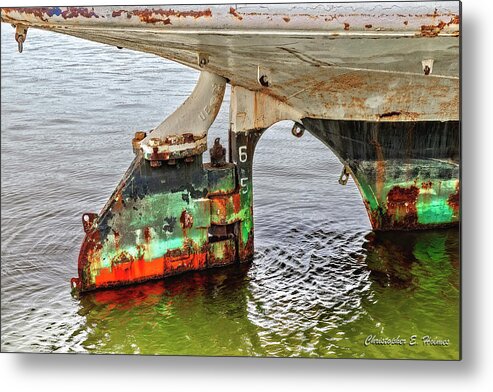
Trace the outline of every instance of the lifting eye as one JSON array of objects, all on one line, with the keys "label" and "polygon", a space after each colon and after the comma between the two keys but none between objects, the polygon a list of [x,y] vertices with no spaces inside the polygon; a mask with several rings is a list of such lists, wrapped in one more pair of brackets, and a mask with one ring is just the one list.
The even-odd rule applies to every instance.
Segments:
[{"label": "lifting eye", "polygon": [[338,181],[340,185],[346,185],[348,180],[350,177],[350,172],[349,168],[345,165],[344,165],[339,179]]},{"label": "lifting eye", "polygon": [[16,25],[15,39],[18,44],[18,49],[19,53],[22,53],[23,49],[23,43],[25,42],[28,28],[21,25]]},{"label": "lifting eye", "polygon": [[267,75],[261,75],[259,78],[259,83],[264,87],[269,87],[269,83]]},{"label": "lifting eye", "polygon": [[294,124],[291,130],[292,135],[298,138],[301,138],[303,135],[305,131],[305,129],[301,124],[295,123]]}]

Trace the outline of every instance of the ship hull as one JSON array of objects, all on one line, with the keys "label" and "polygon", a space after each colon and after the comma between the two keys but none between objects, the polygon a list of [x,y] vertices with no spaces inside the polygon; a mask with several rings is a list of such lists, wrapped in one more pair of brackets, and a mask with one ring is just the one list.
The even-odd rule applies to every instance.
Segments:
[{"label": "ship hull", "polygon": [[433,228],[457,225],[460,220],[459,208],[460,192],[460,125],[459,121],[441,122],[363,122],[304,119],[303,123],[310,132],[330,148],[347,168],[357,185],[369,216],[373,230],[408,230]]}]

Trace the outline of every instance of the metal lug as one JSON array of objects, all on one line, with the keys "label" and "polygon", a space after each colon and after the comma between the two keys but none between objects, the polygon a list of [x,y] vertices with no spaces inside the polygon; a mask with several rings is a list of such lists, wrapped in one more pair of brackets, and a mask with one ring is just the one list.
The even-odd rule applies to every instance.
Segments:
[{"label": "metal lug", "polygon": [[132,140],[132,146],[134,153],[136,153],[141,150],[139,149],[141,148],[140,145],[141,141],[145,139],[147,135],[146,132],[142,131],[137,131],[135,134],[133,139]]},{"label": "metal lug", "polygon": [[297,123],[294,123],[293,128],[292,126],[291,132],[295,137],[300,138],[303,136],[305,129],[303,126]]},{"label": "metal lug", "polygon": [[428,60],[423,60],[422,63],[423,73],[426,75],[432,74],[434,61],[433,59],[426,59]]},{"label": "metal lug", "polygon": [[23,49],[23,43],[25,42],[27,34],[28,28],[28,27],[21,25],[16,25],[15,39],[18,44],[18,49],[19,53],[22,53]]},{"label": "metal lug", "polygon": [[347,166],[345,165],[342,170],[339,180],[338,179],[339,184],[345,186],[350,176],[350,172]]},{"label": "metal lug", "polygon": [[201,53],[197,56],[199,57],[198,62],[198,64],[200,68],[204,68],[209,62],[209,56],[206,54]]},{"label": "metal lug", "polygon": [[223,166],[226,162],[226,149],[222,146],[220,142],[220,138],[216,138],[213,147],[208,151],[210,151],[211,163],[213,167],[219,167]]}]

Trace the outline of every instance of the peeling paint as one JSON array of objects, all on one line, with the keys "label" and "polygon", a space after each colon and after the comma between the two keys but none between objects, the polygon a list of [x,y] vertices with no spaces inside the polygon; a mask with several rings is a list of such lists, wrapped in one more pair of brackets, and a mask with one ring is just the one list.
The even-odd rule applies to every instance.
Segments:
[{"label": "peeling paint", "polygon": [[229,13],[232,15],[237,19],[241,21],[242,19],[243,21],[243,17],[240,15],[238,13],[235,8],[231,7],[230,6]]},{"label": "peeling paint", "polygon": [[139,18],[141,22],[153,24],[160,23],[165,24],[172,24],[171,18],[186,18],[188,17],[196,19],[204,17],[212,17],[212,12],[210,8],[203,10],[194,10],[180,11],[172,9],[162,9],[152,8],[150,9],[144,9],[124,10],[126,9],[115,10],[111,13],[113,18],[118,18],[125,14],[128,19],[132,18],[134,16]]},{"label": "peeling paint", "polygon": [[357,185],[369,216],[370,222],[374,230],[411,230],[453,226],[459,224],[459,167],[458,156],[460,128],[458,122],[445,123],[401,122],[384,123],[342,122],[323,120],[304,119],[303,123],[307,129],[328,146],[351,171],[353,178]]}]

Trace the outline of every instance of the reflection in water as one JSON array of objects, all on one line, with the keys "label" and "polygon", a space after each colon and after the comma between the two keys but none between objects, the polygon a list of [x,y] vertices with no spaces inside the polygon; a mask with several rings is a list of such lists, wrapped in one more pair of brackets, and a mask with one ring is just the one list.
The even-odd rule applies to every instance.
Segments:
[{"label": "reflection in water", "polygon": [[[430,284],[431,279],[436,285],[451,285],[459,291],[457,275],[452,272],[459,272],[459,239],[457,230],[441,230],[425,232],[381,233],[371,233],[366,236],[368,241],[364,246],[367,251],[366,262],[371,271],[370,277],[382,287],[390,286],[396,289],[406,289],[414,291],[424,284]],[[418,272],[432,268],[434,273],[424,275]],[[449,279],[448,283],[443,281],[444,277]]]},{"label": "reflection in water", "polygon": [[[411,349],[405,347],[400,349],[403,357],[426,358],[458,359],[460,343],[459,337],[460,259],[460,237],[458,229],[420,232],[368,234],[365,246],[367,254],[366,262],[371,272],[370,277],[372,284],[372,297],[364,306],[369,318],[375,323],[367,332],[380,336],[409,338],[415,334],[419,343]],[[396,354],[395,347],[372,346],[368,348],[367,355],[381,357],[389,353]],[[449,347],[431,347],[423,344],[423,339],[428,336],[432,339],[445,340],[450,339]]]},{"label": "reflection in water", "polygon": [[[258,253],[253,263],[191,274],[142,285],[93,293],[82,297],[79,314],[86,318],[87,335],[83,345],[88,351],[153,354],[240,355],[417,358],[458,358],[458,288],[459,283],[458,250],[458,230],[403,233],[372,233],[360,238],[322,230],[305,234],[292,228],[286,238],[287,246],[270,247]],[[392,346],[364,345],[365,338],[372,333],[381,337],[397,337],[409,339],[413,335],[450,339],[450,347],[426,347],[421,344],[413,348]],[[355,241],[361,244],[360,251],[348,254],[346,248]]]},{"label": "reflection in water", "polygon": [[257,327],[264,346],[269,347],[272,355],[330,356],[336,354],[343,332],[364,315],[361,302],[369,290],[368,271],[363,261],[364,257],[360,251],[349,253],[355,243],[362,242],[362,235],[349,235],[329,230],[318,230],[310,233],[303,229],[290,229],[285,237],[284,243],[273,246],[258,254],[250,274],[253,279],[249,283],[250,296],[249,309],[249,318]]},{"label": "reflection in water", "polygon": [[245,287],[243,281],[247,264],[213,271],[205,271],[135,286],[92,293],[82,297],[80,313],[86,317],[86,326],[91,327],[83,345],[88,351],[127,353],[193,355],[250,355],[254,353],[253,347],[258,346],[255,331],[247,321]]}]

